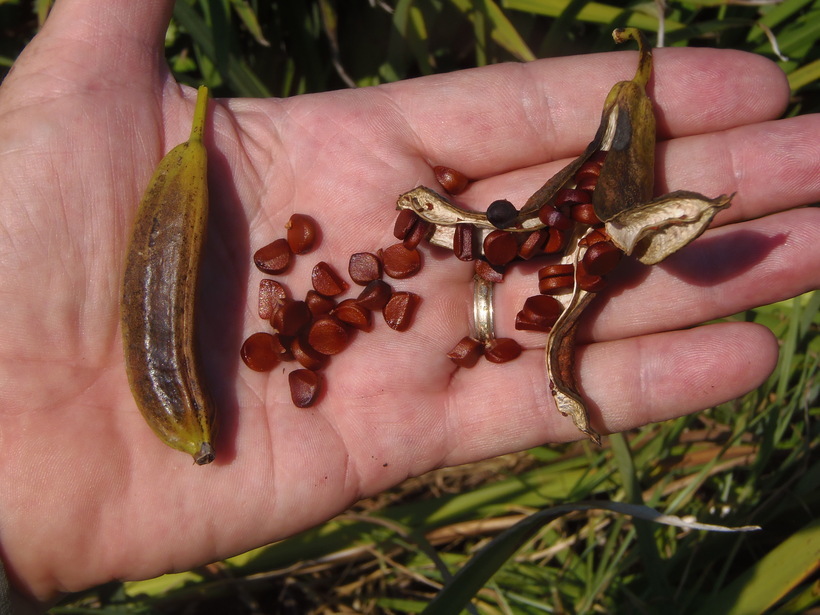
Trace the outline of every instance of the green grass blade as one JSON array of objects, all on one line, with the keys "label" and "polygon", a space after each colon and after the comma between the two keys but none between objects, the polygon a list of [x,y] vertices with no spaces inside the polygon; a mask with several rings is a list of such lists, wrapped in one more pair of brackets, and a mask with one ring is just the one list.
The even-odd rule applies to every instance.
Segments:
[{"label": "green grass blade", "polygon": [[816,519],[792,535],[780,544],[767,555],[750,567],[698,611],[696,615],[752,615],[764,612],[786,594],[820,567],[820,519]]},{"label": "green grass blade", "polygon": [[[658,19],[653,16],[598,2],[589,2],[577,13],[577,19],[581,21],[610,25],[627,14],[627,19],[623,25],[634,27],[653,32],[658,30]],[[568,8],[573,0],[504,0],[503,7],[548,17],[560,17]],[[667,31],[683,27],[682,23],[669,19],[664,20]]]},{"label": "green grass blade", "polygon": [[483,0],[477,8],[471,0],[451,0],[454,5],[475,24],[477,17],[475,11],[479,11],[484,23],[490,28],[490,35],[494,42],[520,60],[525,61],[535,60],[535,56],[512,24],[507,18],[499,6],[491,0]]}]

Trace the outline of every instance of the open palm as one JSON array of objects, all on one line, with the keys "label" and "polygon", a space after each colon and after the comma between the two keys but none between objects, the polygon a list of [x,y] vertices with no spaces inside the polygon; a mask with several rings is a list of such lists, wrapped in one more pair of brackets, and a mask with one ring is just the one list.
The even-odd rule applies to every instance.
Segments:
[{"label": "open palm", "polygon": [[[202,349],[219,410],[216,463],[201,468],[161,443],[144,423],[128,390],[122,359],[118,304],[123,254],[136,205],[161,154],[187,138],[195,93],[174,83],[162,61],[162,37],[173,1],[60,0],[42,33],[25,52],[0,90],[0,247],[3,326],[0,330],[0,553],[16,586],[39,599],[117,578],[140,578],[199,565],[291,534],[330,517],[360,498],[424,471],[580,436],[569,420],[557,414],[548,394],[543,365],[543,336],[512,331],[514,312],[536,290],[532,275],[513,270],[496,294],[497,334],[519,338],[529,350],[513,363],[456,370],[444,354],[468,331],[472,268],[439,250],[425,250],[421,274],[393,285],[423,296],[413,327],[400,334],[378,321],[325,369],[326,392],[314,409],[297,410],[290,401],[285,368],[261,375],[242,367],[237,351],[245,335],[265,328],[254,312],[259,274],[250,264],[253,250],[284,234],[283,224],[294,211],[316,218],[323,234],[315,252],[299,257],[283,281],[297,298],[308,289],[311,267],[322,259],[344,272],[350,254],[389,246],[397,195],[420,184],[435,186],[432,165],[451,165],[478,179],[462,201],[481,209],[498,197],[520,203],[592,139],[607,89],[634,71],[635,54],[619,53],[493,67],[360,90],[273,100],[217,100],[208,127],[212,212],[203,276]],[[819,199],[817,116],[776,121],[789,95],[782,74],[765,60],[740,53],[682,49],[657,51],[654,91],[664,143],[659,146],[659,189],[692,189],[711,196],[738,190],[733,206],[717,219],[719,227],[653,270],[625,262],[581,333],[579,376],[599,430],[616,431],[692,412],[741,394],[762,382],[776,360],[776,343],[766,329],[744,323],[681,328],[818,287],[818,250],[820,222],[816,209],[791,209]]]}]

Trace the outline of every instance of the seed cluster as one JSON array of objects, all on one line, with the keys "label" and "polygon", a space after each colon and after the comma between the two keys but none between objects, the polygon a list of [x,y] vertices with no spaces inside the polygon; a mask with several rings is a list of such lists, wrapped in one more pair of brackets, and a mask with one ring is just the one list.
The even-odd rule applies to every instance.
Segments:
[{"label": "seed cluster", "polygon": [[[415,214],[394,229],[394,235],[401,241],[375,253],[361,252],[351,255],[347,269],[350,280],[361,289],[355,297],[339,299],[352,287],[330,263],[319,261],[311,271],[311,286],[303,300],[293,298],[279,281],[267,277],[259,281],[258,312],[260,318],[270,323],[273,331],[252,333],[245,341],[239,353],[243,361],[251,370],[263,372],[271,371],[281,362],[297,362],[300,367],[290,372],[288,378],[292,401],[298,408],[307,408],[315,403],[322,389],[321,370],[326,367],[331,357],[347,348],[355,331],[371,331],[373,324],[373,312],[381,312],[387,326],[397,331],[405,331],[410,327],[420,302],[420,296],[408,291],[395,291],[382,277],[383,273],[396,280],[414,276],[421,269],[422,259],[416,247],[431,228],[427,223],[420,223]],[[253,257],[256,267],[265,274],[282,274],[287,271],[294,256],[306,254],[313,249],[318,233],[316,222],[308,216],[296,213],[288,220],[286,238],[278,238],[256,251]]]}]

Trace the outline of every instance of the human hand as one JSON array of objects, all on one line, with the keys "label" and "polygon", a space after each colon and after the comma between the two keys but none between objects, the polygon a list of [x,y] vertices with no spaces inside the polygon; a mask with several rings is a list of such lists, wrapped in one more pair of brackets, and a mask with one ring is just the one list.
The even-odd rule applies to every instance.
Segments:
[{"label": "human hand", "polygon": [[[136,206],[160,155],[187,137],[195,92],[175,84],[162,59],[162,39],[172,6],[171,0],[61,0],[0,90],[0,214],[4,327],[0,333],[0,485],[0,554],[17,588],[40,600],[116,578],[143,578],[208,562],[290,535],[338,513],[357,500],[425,471],[580,436],[570,420],[555,412],[544,379],[543,336],[512,331],[514,313],[536,289],[531,277],[514,268],[496,294],[497,334],[519,338],[530,349],[515,362],[457,371],[444,354],[466,333],[472,297],[472,266],[430,249],[420,275],[394,285],[419,293],[423,300],[412,329],[400,334],[379,323],[328,365],[326,395],[309,411],[293,408],[282,368],[265,375],[245,370],[237,357],[242,338],[263,325],[254,314],[259,274],[249,264],[253,250],[284,234],[283,224],[294,211],[316,218],[324,235],[315,252],[299,258],[285,280],[295,296],[305,293],[312,265],[323,259],[343,271],[349,254],[390,245],[396,196],[420,184],[435,186],[432,165],[445,164],[479,179],[460,200],[481,209],[498,197],[520,203],[592,139],[604,97],[615,81],[633,74],[635,53],[616,53],[498,66],[370,88],[275,100],[217,100],[209,126],[212,221],[203,270],[202,351],[220,412],[216,462],[203,468],[160,442],[145,424],[131,399],[123,367],[118,310],[122,261]],[[578,372],[597,429],[612,432],[682,415],[731,399],[757,386],[773,367],[778,348],[769,331],[749,323],[689,326],[816,288],[819,238],[817,209],[792,209],[819,199],[817,115],[777,121],[788,97],[785,79],[773,64],[748,54],[690,49],[656,50],[653,94],[659,115],[658,192],[688,188],[710,196],[737,191],[732,207],[717,218],[716,228],[657,268],[624,262],[581,333]]]}]

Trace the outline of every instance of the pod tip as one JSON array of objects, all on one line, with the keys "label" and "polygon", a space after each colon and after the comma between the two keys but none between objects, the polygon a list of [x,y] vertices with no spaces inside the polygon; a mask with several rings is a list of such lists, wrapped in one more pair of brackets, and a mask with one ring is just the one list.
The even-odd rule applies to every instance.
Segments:
[{"label": "pod tip", "polygon": [[194,456],[194,460],[197,465],[205,465],[211,463],[215,457],[215,452],[213,446],[208,442],[202,442],[200,449]]}]

